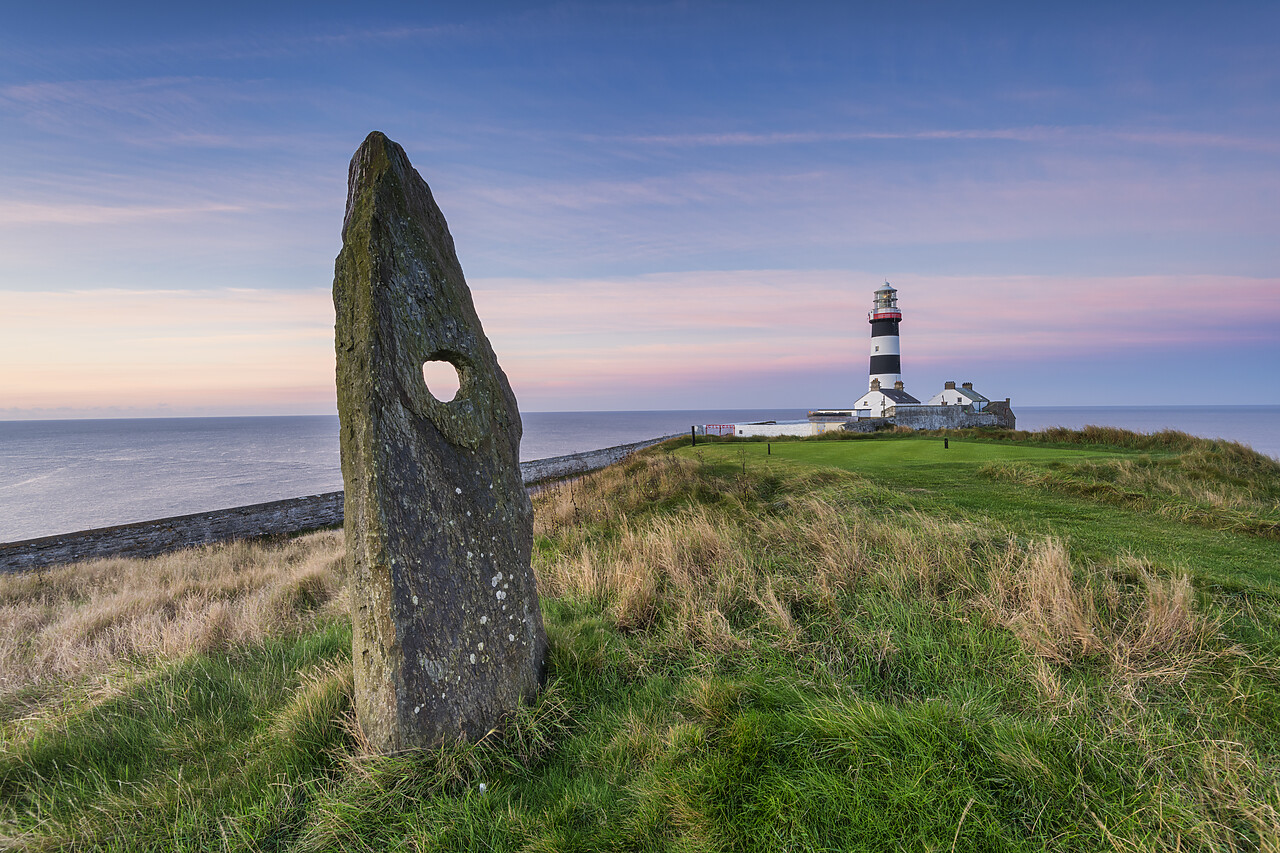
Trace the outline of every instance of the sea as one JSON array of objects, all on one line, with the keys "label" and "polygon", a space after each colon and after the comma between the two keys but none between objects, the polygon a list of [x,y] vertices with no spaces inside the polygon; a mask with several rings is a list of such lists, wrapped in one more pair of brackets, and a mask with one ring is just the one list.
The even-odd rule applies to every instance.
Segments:
[{"label": "sea", "polygon": [[[337,416],[0,421],[0,543],[341,490]],[[807,413],[797,409],[744,409],[736,410],[601,412],[523,412],[522,460],[545,458],[688,432],[691,425],[803,419]],[[1280,459],[1280,406],[1195,407],[1016,407],[1019,429],[1105,425],[1146,432],[1170,428],[1201,436],[1238,441]]]}]

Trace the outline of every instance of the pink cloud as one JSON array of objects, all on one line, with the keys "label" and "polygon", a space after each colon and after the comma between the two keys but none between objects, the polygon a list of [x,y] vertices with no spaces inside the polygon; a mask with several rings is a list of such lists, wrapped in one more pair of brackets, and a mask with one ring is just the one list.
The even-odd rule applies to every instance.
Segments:
[{"label": "pink cloud", "polygon": [[[724,389],[774,382],[774,397],[802,384],[829,406],[865,376],[869,334],[865,316],[879,278],[868,273],[831,270],[691,271],[591,280],[474,279],[471,287],[486,330],[525,409],[592,408],[604,400],[642,400],[650,407],[691,396],[708,386]],[[247,290],[3,293],[0,298],[0,398],[10,408],[123,405],[244,406],[257,412],[275,397],[285,409],[331,410],[333,397],[332,306],[327,288],[298,292]],[[1266,347],[1280,327],[1280,279],[1210,276],[1067,277],[1063,276],[936,276],[908,274],[894,277],[904,313],[902,347],[905,372],[917,376],[1000,362],[1016,351],[1019,362],[1051,362],[1105,353],[1130,353],[1202,346],[1206,334]]]}]

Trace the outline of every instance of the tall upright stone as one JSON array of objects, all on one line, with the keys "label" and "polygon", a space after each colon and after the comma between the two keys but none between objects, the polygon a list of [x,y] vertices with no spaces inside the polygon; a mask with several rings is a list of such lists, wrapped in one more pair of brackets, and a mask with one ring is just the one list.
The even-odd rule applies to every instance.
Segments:
[{"label": "tall upright stone", "polygon": [[[356,709],[363,731],[374,747],[385,752],[428,746],[460,736],[478,738],[538,687],[544,674],[546,642],[531,564],[532,509],[520,476],[518,451],[522,428],[515,397],[480,324],[446,222],[427,187],[400,146],[374,131],[351,159],[342,248],[335,265],[337,383],[345,499],[345,533],[353,580],[353,659]],[[424,381],[424,363],[444,361],[456,368],[460,385],[453,399],[438,399]]]}]

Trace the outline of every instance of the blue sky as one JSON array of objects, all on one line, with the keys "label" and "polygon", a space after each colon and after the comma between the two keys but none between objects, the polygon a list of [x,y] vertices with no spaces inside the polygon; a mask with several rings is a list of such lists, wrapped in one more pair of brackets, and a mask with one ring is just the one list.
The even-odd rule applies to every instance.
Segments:
[{"label": "blue sky", "polygon": [[973,380],[985,394],[1031,405],[1280,403],[1280,35],[1280,4],[886,4],[882,3],[378,4],[78,4],[56,3],[5,10],[0,59],[0,417],[333,412],[331,283],[351,153],[376,128],[403,144],[444,210],[489,336],[526,410],[846,406],[865,389],[870,294],[886,277],[901,291],[903,369],[909,390],[931,395],[946,379]]}]

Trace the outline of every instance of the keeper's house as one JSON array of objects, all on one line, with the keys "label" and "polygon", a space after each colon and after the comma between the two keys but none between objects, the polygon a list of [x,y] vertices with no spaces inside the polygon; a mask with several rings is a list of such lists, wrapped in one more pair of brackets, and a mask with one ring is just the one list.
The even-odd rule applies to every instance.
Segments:
[{"label": "keeper's house", "polygon": [[885,417],[890,410],[900,406],[919,405],[920,401],[904,390],[904,383],[900,380],[895,381],[893,387],[882,389],[879,379],[872,379],[869,391],[860,398],[854,405],[854,411],[867,411],[869,417]]},{"label": "keeper's house", "polygon": [[954,381],[947,381],[943,390],[929,399],[925,405],[931,406],[948,405],[971,406],[974,412],[983,412],[990,401],[984,396],[974,391],[972,382],[964,382],[959,389]]},{"label": "keeper's house", "polygon": [[943,390],[922,405],[897,407],[886,411],[886,417],[893,417],[895,425],[919,429],[955,429],[985,427],[1015,428],[1016,419],[1010,407],[1010,400],[992,401],[974,390],[971,382],[965,382],[957,389],[955,381],[947,381]]}]

